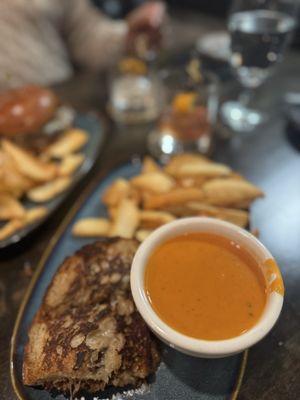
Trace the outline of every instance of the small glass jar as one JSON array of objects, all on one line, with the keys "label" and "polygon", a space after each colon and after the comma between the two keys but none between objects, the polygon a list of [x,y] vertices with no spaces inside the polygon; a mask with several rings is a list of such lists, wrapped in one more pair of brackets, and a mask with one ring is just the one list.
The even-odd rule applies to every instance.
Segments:
[{"label": "small glass jar", "polygon": [[109,92],[109,111],[113,119],[118,123],[127,124],[131,124],[147,122],[155,120],[159,115],[161,107],[161,91],[160,82],[156,74],[151,71],[148,65],[142,60],[135,57],[126,57],[121,60],[111,77]]},{"label": "small glass jar", "polygon": [[153,156],[163,161],[168,159],[172,155],[184,152],[199,152],[203,154],[208,154],[211,148],[214,127],[216,121],[218,105],[217,84],[216,78],[210,73],[201,71],[201,78],[197,82],[191,79],[187,72],[177,69],[175,70],[165,70],[160,73],[161,82],[164,89],[166,101],[156,127],[150,134],[148,138],[148,144],[149,150]]}]

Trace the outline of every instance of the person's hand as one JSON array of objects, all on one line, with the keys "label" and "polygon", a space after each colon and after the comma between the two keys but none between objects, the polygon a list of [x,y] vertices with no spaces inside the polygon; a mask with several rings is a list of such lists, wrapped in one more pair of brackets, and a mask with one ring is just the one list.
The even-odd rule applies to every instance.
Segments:
[{"label": "person's hand", "polygon": [[139,55],[143,56],[150,51],[155,51],[161,45],[162,37],[162,33],[161,29],[165,19],[166,13],[166,8],[164,3],[159,1],[150,1],[152,2],[147,2],[134,10],[128,15],[127,20],[129,28],[128,39],[128,46],[129,50],[133,51]]}]

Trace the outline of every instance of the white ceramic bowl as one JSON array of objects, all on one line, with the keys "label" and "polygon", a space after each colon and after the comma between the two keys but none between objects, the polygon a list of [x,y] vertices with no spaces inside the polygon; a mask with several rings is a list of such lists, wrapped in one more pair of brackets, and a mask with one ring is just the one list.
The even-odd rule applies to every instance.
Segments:
[{"label": "white ceramic bowl", "polygon": [[[131,270],[131,289],[135,303],[140,313],[152,331],[163,341],[173,348],[193,356],[209,358],[215,358],[229,356],[242,351],[253,345],[263,338],[272,328],[279,316],[283,302],[283,295],[274,290],[269,293],[264,311],[260,319],[252,328],[242,335],[230,339],[222,340],[202,340],[190,337],[175,330],[160,319],[151,306],[144,290],[144,274],[148,258],[157,246],[169,239],[185,233],[196,232],[206,232],[221,235],[233,240],[248,250],[252,255],[261,265],[268,259],[275,260],[270,253],[258,239],[248,232],[230,223],[211,218],[199,217],[191,217],[177,220],[165,225],[158,229],[148,236],[138,249],[134,258]],[[266,280],[270,282],[275,279],[281,281],[281,275],[279,270],[271,275],[265,270],[263,270]]]}]

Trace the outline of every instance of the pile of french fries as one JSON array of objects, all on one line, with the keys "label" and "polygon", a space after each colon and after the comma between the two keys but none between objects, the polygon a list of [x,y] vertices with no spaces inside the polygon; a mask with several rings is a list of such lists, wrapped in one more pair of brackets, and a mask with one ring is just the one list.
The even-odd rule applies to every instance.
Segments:
[{"label": "pile of french fries", "polygon": [[249,223],[249,207],[254,200],[263,196],[263,192],[245,179],[231,170],[228,166],[214,162],[200,155],[188,154],[184,154],[173,157],[165,167],[160,167],[153,159],[146,157],[143,162],[141,173],[129,180],[120,178],[116,180],[106,190],[101,200],[107,207],[109,218],[101,218],[93,217],[80,220],[73,226],[73,235],[81,237],[116,236],[127,238],[135,238],[142,241],[155,229],[162,225],[178,218],[190,216],[206,216],[213,217],[228,221],[242,227],[247,227]]},{"label": "pile of french fries", "polygon": [[[73,128],[62,133],[56,141],[47,147],[38,155],[34,155],[8,140],[4,139],[0,139],[0,236],[0,240],[6,239],[22,228],[44,217],[48,211],[46,206],[40,204],[49,201],[67,189],[72,181],[72,176],[84,161],[84,155],[78,152],[86,143],[88,139],[88,135],[85,131]],[[26,209],[22,203],[25,198],[38,205]]]}]

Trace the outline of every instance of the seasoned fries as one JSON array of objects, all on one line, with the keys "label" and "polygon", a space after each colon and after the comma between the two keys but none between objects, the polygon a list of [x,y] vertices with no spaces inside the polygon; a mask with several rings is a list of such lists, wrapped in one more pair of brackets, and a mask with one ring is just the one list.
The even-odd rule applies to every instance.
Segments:
[{"label": "seasoned fries", "polygon": [[164,173],[160,172],[147,172],[149,173],[144,173],[135,177],[131,179],[131,184],[135,187],[142,190],[149,191],[155,193],[166,193],[170,191],[175,185],[175,181],[171,177]]},{"label": "seasoned fries", "polygon": [[11,236],[15,233],[21,228],[23,227],[23,223],[22,220],[14,219],[12,219],[3,226],[0,229],[0,240],[4,240]]},{"label": "seasoned fries", "polygon": [[140,242],[144,241],[147,237],[151,234],[152,230],[140,229],[142,230],[138,230],[135,235],[135,238]]},{"label": "seasoned fries", "polygon": [[[177,218],[192,216],[207,216],[224,220],[245,228],[249,226],[249,213],[248,208],[255,199],[264,195],[261,190],[247,181],[228,167],[224,165],[215,163],[202,156],[187,154],[174,156],[167,166],[161,168],[150,157],[146,157],[142,164],[141,174],[136,176],[129,180],[119,178],[107,188],[102,198],[103,203],[108,207],[108,219],[104,228],[103,234],[110,236],[120,236],[128,238],[134,237],[141,242],[156,228]],[[86,219],[76,223],[72,233],[77,236],[97,236],[97,231],[92,222],[90,226]],[[90,220],[101,220],[101,217]],[[83,230],[79,229],[82,222]]]},{"label": "seasoned fries", "polygon": [[109,233],[110,223],[108,219],[100,218],[86,218],[77,222],[73,227],[73,228],[72,232],[74,236],[85,237],[85,236],[89,237],[90,236],[96,237],[101,236],[105,236]]},{"label": "seasoned fries", "polygon": [[185,153],[186,154],[181,154],[173,157],[164,169],[168,174],[172,175],[176,174],[176,172],[181,166],[186,165],[200,164],[201,165],[211,163],[211,161],[203,156]]},{"label": "seasoned fries", "polygon": [[204,199],[204,194],[202,190],[198,188],[175,188],[175,189],[163,194],[159,195],[150,195],[145,197],[144,204],[145,209],[160,209],[168,206],[177,205],[183,204],[190,201],[200,201]]},{"label": "seasoned fries", "polygon": [[238,208],[244,204],[252,201],[259,197],[262,197],[263,195],[262,191],[250,183],[244,180],[238,179],[232,179],[214,179],[205,183],[202,188],[205,195],[205,200],[207,204],[222,206],[224,207],[229,206]]},{"label": "seasoned fries", "polygon": [[7,220],[15,218],[22,218],[25,214],[25,210],[21,203],[16,199],[12,196],[8,194],[0,193],[0,220]]},{"label": "seasoned fries", "polygon": [[125,238],[132,238],[138,226],[139,222],[139,211],[134,201],[129,199],[123,199],[120,203],[116,212],[116,215],[113,221],[109,232],[109,236],[119,236]]},{"label": "seasoned fries", "polygon": [[144,211],[140,211],[140,226],[144,229],[153,229],[158,227],[166,223],[173,221],[175,218],[173,215],[167,212],[159,211],[146,210]]},{"label": "seasoned fries", "polygon": [[24,223],[25,225],[29,225],[43,218],[47,215],[48,211],[46,207],[42,206],[38,206],[30,209],[26,210],[24,217]]},{"label": "seasoned fries", "polygon": [[19,230],[47,216],[48,210],[46,206],[37,206],[26,209],[22,203],[22,199],[25,197],[35,203],[42,203],[52,199],[64,191],[69,186],[72,181],[72,176],[75,172],[83,163],[85,158],[83,154],[73,152],[81,148],[86,142],[88,137],[87,133],[79,129],[71,129],[61,135],[52,145],[36,154],[32,154],[18,145],[6,139],[0,139],[0,221],[6,221],[5,225],[0,225],[0,240],[4,240]]},{"label": "seasoned fries", "polygon": [[183,164],[181,165],[173,171],[173,175],[177,178],[194,178],[199,177],[208,178],[212,178],[224,176],[228,176],[232,170],[226,166],[221,164],[207,163],[192,163],[190,164]]},{"label": "seasoned fries", "polygon": [[84,161],[84,155],[82,154],[70,154],[62,159],[60,164],[58,167],[58,174],[61,176],[69,176],[73,174],[82,164]]},{"label": "seasoned fries", "polygon": [[150,157],[146,156],[143,161],[142,168],[142,173],[158,172],[162,170],[161,169],[157,163]]},{"label": "seasoned fries", "polygon": [[38,186],[32,189],[27,192],[27,196],[31,201],[39,203],[44,202],[50,201],[51,200],[59,194],[66,190],[70,184],[72,180],[68,177],[61,177],[50,182],[40,186]]},{"label": "seasoned fries", "polygon": [[124,198],[129,197],[130,187],[130,186],[129,182],[124,179],[117,179],[105,192],[102,198],[103,203],[108,206],[112,207],[117,206],[120,201]]},{"label": "seasoned fries", "polygon": [[55,176],[57,172],[56,166],[52,163],[46,163],[31,155],[31,154],[17,146],[7,140],[2,140],[2,147],[5,153],[7,153],[13,160],[19,172],[27,177],[27,178],[42,182],[52,180]]},{"label": "seasoned fries", "polygon": [[38,220],[42,219],[47,213],[48,211],[46,207],[35,207],[28,210],[25,210],[23,216],[19,218],[12,219],[3,225],[0,229],[0,240],[4,240],[8,238],[19,231],[20,229],[32,224]]},{"label": "seasoned fries", "polygon": [[86,132],[80,129],[71,129],[64,133],[62,137],[53,144],[48,147],[44,154],[50,158],[62,158],[81,149],[86,143],[88,139],[88,136]]}]

